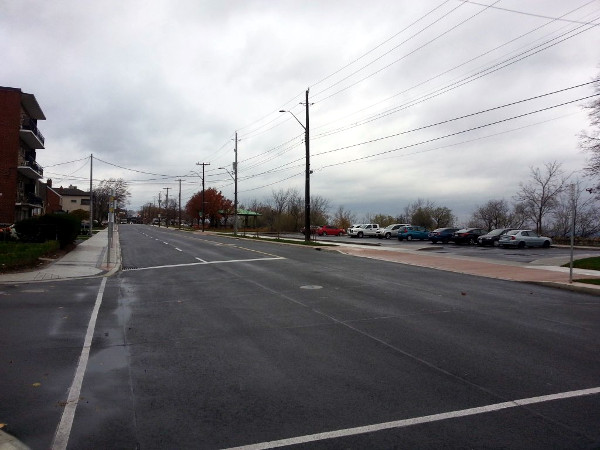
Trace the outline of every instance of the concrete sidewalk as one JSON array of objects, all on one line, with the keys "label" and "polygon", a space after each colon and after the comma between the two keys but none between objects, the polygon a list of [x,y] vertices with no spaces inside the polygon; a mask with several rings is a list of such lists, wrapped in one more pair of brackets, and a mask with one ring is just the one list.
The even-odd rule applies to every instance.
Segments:
[{"label": "concrete sidewalk", "polygon": [[108,229],[102,230],[78,245],[71,251],[61,258],[38,270],[10,273],[0,275],[0,283],[10,283],[44,281],[95,276],[110,275],[119,269],[121,260],[119,243],[118,228],[115,227],[111,248],[108,247]]}]

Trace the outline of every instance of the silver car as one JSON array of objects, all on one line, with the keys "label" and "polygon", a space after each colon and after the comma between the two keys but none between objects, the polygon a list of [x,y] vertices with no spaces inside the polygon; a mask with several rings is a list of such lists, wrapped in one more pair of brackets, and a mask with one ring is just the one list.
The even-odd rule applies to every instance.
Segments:
[{"label": "silver car", "polygon": [[404,227],[411,226],[408,224],[393,224],[381,229],[376,230],[376,236],[381,239],[383,238],[387,239],[394,238],[398,237],[399,230]]},{"label": "silver car", "polygon": [[521,248],[528,247],[542,247],[547,248],[551,246],[552,242],[551,238],[538,235],[534,230],[512,230],[499,237],[498,245],[501,247],[506,247],[508,246]]}]

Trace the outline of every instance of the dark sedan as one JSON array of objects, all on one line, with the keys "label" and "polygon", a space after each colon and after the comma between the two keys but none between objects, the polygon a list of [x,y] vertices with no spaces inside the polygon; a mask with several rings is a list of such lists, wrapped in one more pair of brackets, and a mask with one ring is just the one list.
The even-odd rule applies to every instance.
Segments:
[{"label": "dark sedan", "polygon": [[430,241],[434,244],[438,242],[447,243],[452,239],[454,232],[458,231],[458,228],[438,228],[429,233],[428,237]]},{"label": "dark sedan", "polygon": [[509,231],[513,230],[513,228],[500,228],[492,230],[488,233],[478,237],[477,244],[481,246],[493,246],[497,245],[501,235],[505,234]]},{"label": "dark sedan", "polygon": [[465,243],[473,245],[477,243],[479,237],[487,233],[483,230],[478,228],[465,228],[459,230],[455,232],[451,240],[457,244],[461,244]]}]

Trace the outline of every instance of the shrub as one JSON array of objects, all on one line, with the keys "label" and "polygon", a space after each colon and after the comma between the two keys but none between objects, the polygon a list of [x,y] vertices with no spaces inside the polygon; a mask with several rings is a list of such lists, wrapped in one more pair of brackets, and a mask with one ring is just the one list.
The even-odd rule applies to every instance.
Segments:
[{"label": "shrub", "polygon": [[48,214],[43,216],[23,220],[15,224],[15,228],[20,239],[25,242],[43,242],[51,240],[57,240],[62,248],[74,242],[80,230],[80,220],[75,216],[68,214]]}]

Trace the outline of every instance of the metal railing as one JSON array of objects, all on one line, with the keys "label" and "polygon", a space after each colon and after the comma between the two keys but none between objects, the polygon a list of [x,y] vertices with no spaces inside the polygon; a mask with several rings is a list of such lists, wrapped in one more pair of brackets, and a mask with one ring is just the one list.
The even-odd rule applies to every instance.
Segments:
[{"label": "metal railing", "polygon": [[23,118],[21,128],[27,130],[31,131],[35,134],[42,144],[46,143],[45,142],[45,139],[42,133],[38,129],[36,121],[30,118]]},{"label": "metal railing", "polygon": [[28,159],[20,159],[19,164],[20,166],[24,166],[29,167],[35,171],[41,176],[43,176],[43,169],[36,161],[31,158],[26,158]]}]

